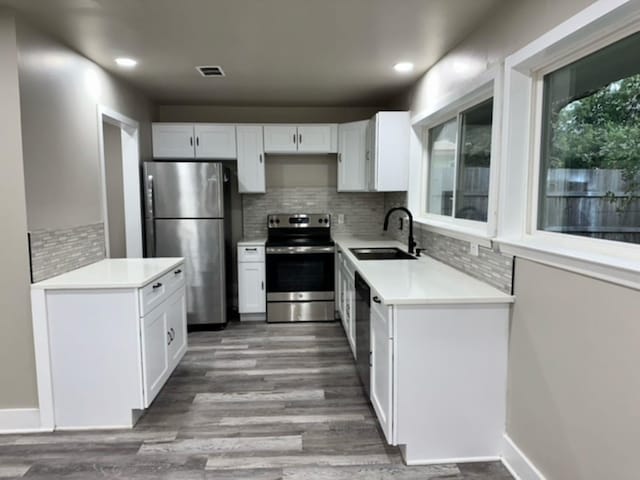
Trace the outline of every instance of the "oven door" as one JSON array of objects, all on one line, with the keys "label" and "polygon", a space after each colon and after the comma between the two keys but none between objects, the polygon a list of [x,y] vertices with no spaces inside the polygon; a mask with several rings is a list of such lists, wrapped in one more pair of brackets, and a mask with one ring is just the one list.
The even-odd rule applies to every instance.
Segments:
[{"label": "oven door", "polygon": [[334,247],[266,247],[266,271],[267,321],[310,321],[333,320],[335,315],[334,300]]}]

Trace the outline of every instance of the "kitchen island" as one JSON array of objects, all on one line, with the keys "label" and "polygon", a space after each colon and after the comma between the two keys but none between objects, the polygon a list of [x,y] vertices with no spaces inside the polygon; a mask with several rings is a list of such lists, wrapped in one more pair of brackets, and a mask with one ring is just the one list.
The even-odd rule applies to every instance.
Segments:
[{"label": "kitchen island", "polygon": [[33,323],[41,423],[44,430],[65,429],[123,428],[133,426],[145,408],[149,406],[185,353],[187,344],[184,258],[154,258],[150,259],[107,259],[32,285]]},{"label": "kitchen island", "polygon": [[[513,297],[429,257],[420,257],[415,260],[357,260],[350,248],[405,247],[394,240],[333,236],[336,243],[336,277],[338,309],[358,366],[369,364],[369,395],[381,427],[389,444],[399,446],[408,465],[496,460],[500,458],[506,419],[506,391],[509,313]],[[371,297],[364,299],[355,290],[354,280],[358,277],[368,285]]]}]

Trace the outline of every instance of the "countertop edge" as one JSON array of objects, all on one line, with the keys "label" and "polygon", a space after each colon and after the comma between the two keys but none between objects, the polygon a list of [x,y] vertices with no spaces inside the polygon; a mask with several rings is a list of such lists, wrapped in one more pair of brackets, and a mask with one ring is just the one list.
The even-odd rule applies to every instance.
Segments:
[{"label": "countertop edge", "polygon": [[[173,262],[169,264],[157,273],[146,278],[143,282],[121,283],[103,283],[99,284],[95,283],[80,284],[67,284],[63,283],[55,284],[45,284],[54,278],[41,281],[37,283],[31,284],[31,290],[73,290],[77,291],[82,290],[115,290],[138,289],[154,281],[164,275],[170,270],[185,262],[183,257],[175,257]],[[163,257],[168,259],[171,257]]]}]

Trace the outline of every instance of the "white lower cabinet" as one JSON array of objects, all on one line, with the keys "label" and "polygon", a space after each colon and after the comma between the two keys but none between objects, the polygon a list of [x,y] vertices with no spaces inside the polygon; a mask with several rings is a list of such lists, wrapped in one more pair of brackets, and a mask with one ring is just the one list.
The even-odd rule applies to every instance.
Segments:
[{"label": "white lower cabinet", "polygon": [[238,298],[239,312],[242,320],[266,320],[266,289],[265,266],[265,258],[264,243],[258,242],[238,242]]},{"label": "white lower cabinet", "polygon": [[355,320],[355,268],[342,252],[338,250],[336,266],[338,273],[336,277],[336,301],[338,305],[338,310],[344,330],[354,357],[355,359],[356,353]]},{"label": "white lower cabinet", "polygon": [[381,303],[378,296],[372,291],[370,318],[370,398],[382,429],[389,443],[393,443],[392,432],[392,381],[393,359],[393,336],[390,309]]},{"label": "white lower cabinet", "polygon": [[374,301],[376,294],[372,291],[370,326],[371,344],[370,399],[388,443],[399,446],[406,463],[412,465],[500,458],[506,411],[506,384],[509,304],[387,305]]},{"label": "white lower cabinet", "polygon": [[[184,263],[175,263],[150,282],[137,287],[122,287],[117,285],[103,288],[76,286],[72,288],[33,289],[32,300],[34,307],[34,335],[36,339],[39,385],[48,386],[51,391],[52,414],[43,423],[43,428],[62,429],[112,428],[133,427],[141,412],[150,405],[184,355],[187,349],[186,301]],[[42,405],[43,415],[48,405]]]}]

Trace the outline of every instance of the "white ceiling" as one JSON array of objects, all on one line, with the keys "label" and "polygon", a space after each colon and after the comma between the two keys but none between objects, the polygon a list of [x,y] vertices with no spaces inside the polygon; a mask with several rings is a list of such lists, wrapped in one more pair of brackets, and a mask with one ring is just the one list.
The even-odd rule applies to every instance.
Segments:
[{"label": "white ceiling", "polygon": [[[463,39],[501,0],[0,0],[0,4],[11,6],[27,19],[94,61],[140,88],[160,104],[201,103],[224,105],[372,106],[380,105],[401,93],[446,52]],[[197,65],[221,65],[227,74],[225,78],[204,78],[193,68]],[[415,62],[416,70],[410,75],[400,76],[390,67],[401,59]],[[132,56],[140,61],[133,71],[122,71],[112,61],[119,56]]]}]

